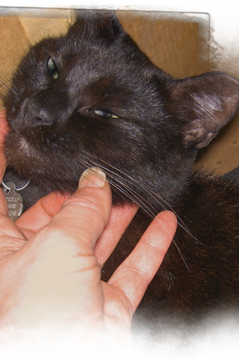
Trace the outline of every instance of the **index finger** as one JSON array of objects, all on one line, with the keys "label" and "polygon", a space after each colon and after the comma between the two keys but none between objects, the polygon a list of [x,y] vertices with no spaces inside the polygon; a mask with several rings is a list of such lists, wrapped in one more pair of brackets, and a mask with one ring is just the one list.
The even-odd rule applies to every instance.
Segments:
[{"label": "index finger", "polygon": [[21,229],[27,238],[31,237],[33,233],[37,232],[50,222],[53,217],[57,214],[61,207],[64,201],[70,197],[66,193],[65,195],[55,192],[53,192],[38,200],[34,205],[21,215],[21,217],[15,222],[17,226]]},{"label": "index finger", "polygon": [[143,297],[146,290],[159,268],[170,245],[174,236],[176,230],[177,222],[176,216],[171,211],[163,211],[154,219],[132,252],[118,268],[107,283],[120,289],[128,299],[131,305],[132,311],[134,313]]},{"label": "index finger", "polygon": [[45,239],[52,239],[52,241],[60,241],[63,243],[74,244],[73,248],[76,256],[81,255],[93,255],[94,251],[94,247],[97,240],[102,233],[109,219],[112,199],[110,186],[103,172],[94,168],[90,168],[82,174],[79,189],[68,199],[64,203],[60,211],[56,214],[48,225],[42,229]]},{"label": "index finger", "polygon": [[121,238],[126,229],[129,225],[138,210],[138,206],[134,204],[127,204],[123,206],[112,207],[110,217],[106,227],[97,242],[95,248],[95,254],[97,258],[100,267],[102,267],[106,261],[110,256]]}]

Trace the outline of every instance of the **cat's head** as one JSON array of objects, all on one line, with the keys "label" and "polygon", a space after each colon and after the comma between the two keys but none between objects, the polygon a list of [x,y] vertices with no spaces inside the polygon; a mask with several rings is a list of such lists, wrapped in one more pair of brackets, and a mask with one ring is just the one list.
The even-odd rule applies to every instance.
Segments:
[{"label": "cat's head", "polygon": [[162,207],[172,206],[185,187],[198,148],[205,146],[230,119],[239,108],[239,85],[236,80],[222,73],[213,73],[182,80],[176,80],[155,67],[123,30],[115,15],[110,12],[85,11],[79,15],[77,21],[69,30],[66,36],[44,40],[34,46],[22,61],[13,78],[11,89],[5,98],[8,119],[11,130],[6,140],[6,154],[9,164],[15,168],[20,175],[24,175],[48,190],[74,191],[83,170],[91,166],[99,166],[105,171],[113,189],[139,203],[144,202],[146,198],[153,203],[159,194]]}]

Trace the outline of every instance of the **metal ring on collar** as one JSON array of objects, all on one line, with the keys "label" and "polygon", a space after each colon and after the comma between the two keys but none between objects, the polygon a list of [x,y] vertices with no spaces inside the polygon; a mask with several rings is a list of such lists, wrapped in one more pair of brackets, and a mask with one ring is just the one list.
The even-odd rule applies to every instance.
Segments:
[{"label": "metal ring on collar", "polygon": [[[16,188],[15,191],[20,191],[24,189],[29,185],[30,181],[29,179],[26,184],[23,186],[19,188]],[[12,189],[10,187],[5,184],[3,180],[2,179],[2,183],[5,188],[10,191]]]}]

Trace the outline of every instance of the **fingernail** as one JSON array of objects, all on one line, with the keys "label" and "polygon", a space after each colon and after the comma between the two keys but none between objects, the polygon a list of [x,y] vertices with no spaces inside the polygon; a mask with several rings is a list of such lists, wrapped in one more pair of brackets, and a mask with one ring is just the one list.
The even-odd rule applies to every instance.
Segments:
[{"label": "fingernail", "polygon": [[79,181],[79,185],[78,188],[90,187],[94,187],[103,188],[105,183],[106,177],[105,173],[99,168],[95,167],[91,167],[83,172]]}]

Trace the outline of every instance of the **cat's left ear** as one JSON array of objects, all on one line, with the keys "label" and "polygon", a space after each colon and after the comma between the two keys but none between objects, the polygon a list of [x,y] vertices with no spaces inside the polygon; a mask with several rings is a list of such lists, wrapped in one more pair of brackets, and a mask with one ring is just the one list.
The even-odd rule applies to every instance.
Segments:
[{"label": "cat's left ear", "polygon": [[201,148],[207,145],[217,134],[222,127],[227,124],[239,109],[239,81],[221,72],[214,72],[178,81],[172,89],[171,94],[175,110],[182,120],[182,131],[184,144],[186,147],[193,145],[197,148]]},{"label": "cat's left ear", "polygon": [[114,11],[104,10],[79,10],[77,13],[76,20],[72,27],[68,30],[68,36],[71,36],[71,34],[77,35],[83,34],[92,38],[102,38],[102,37],[106,40],[113,40],[119,35],[124,32],[124,31]]}]

